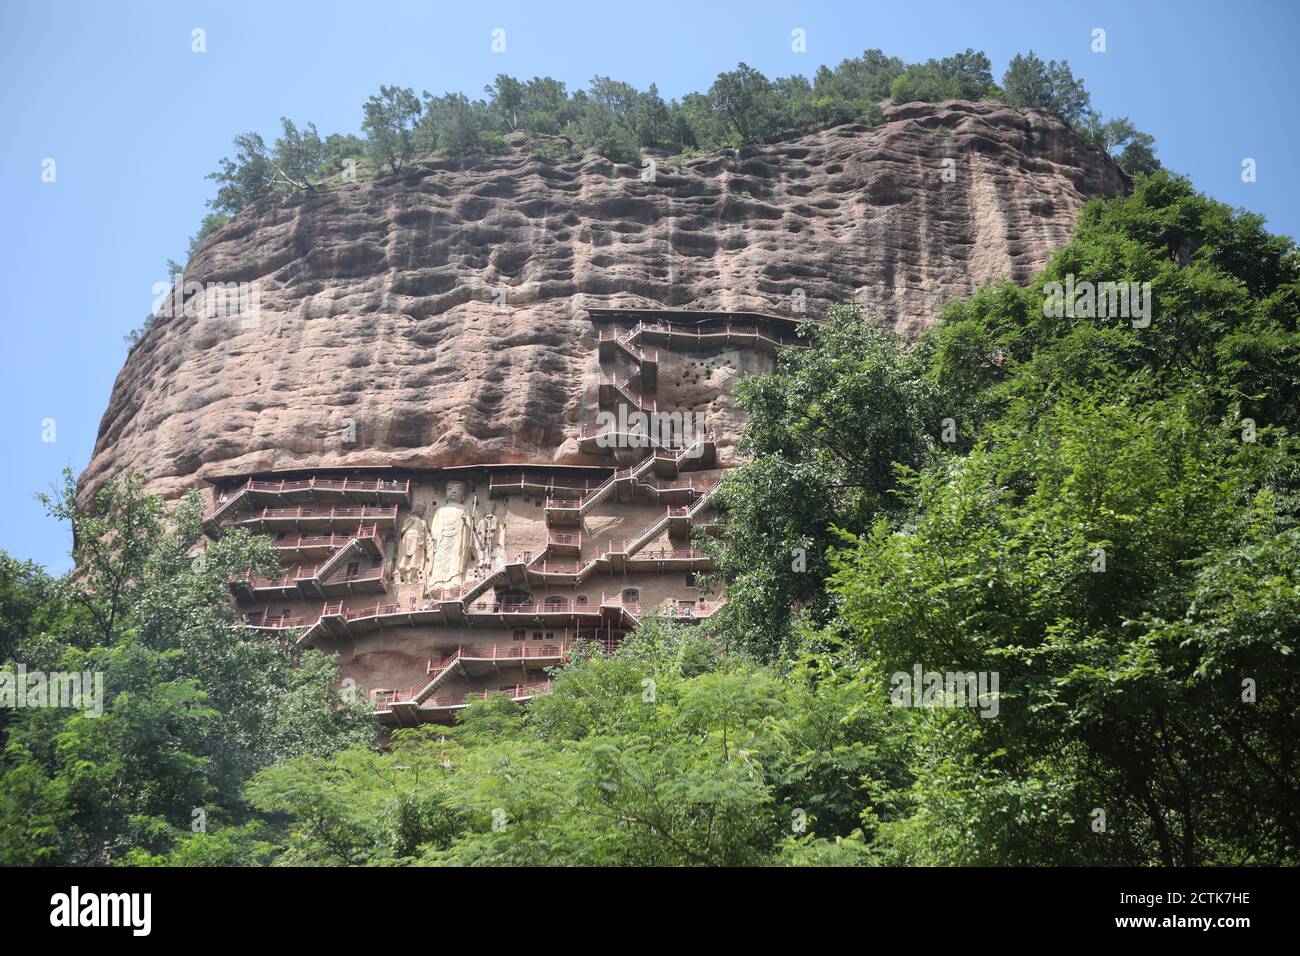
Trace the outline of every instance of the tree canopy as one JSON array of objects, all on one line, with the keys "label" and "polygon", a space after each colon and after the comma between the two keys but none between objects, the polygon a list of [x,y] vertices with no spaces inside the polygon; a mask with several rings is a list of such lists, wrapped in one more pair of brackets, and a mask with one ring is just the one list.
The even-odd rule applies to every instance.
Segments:
[{"label": "tree canopy", "polygon": [[[933,710],[908,728],[905,787],[891,794],[872,852],[901,863],[1294,863],[1297,852],[1296,718],[1288,705],[1300,678],[1294,655],[1300,582],[1295,388],[1300,367],[1300,260],[1292,240],[1265,232],[1260,218],[1207,200],[1182,179],[1161,173],[1140,179],[1132,196],[1086,205],[1072,240],[1027,289],[1006,282],[946,306],[940,323],[910,349],[842,309],[813,331],[808,352],[787,351],[776,374],[747,382],[740,395],[751,416],[744,441],[758,456],[727,480],[728,516],[717,544],[731,598],[718,637],[772,661],[812,653],[853,662],[878,679],[922,664],[928,672],[999,675],[997,719],[966,709]],[[1065,281],[1151,283],[1151,320],[1087,313],[1061,318],[1045,307],[1049,285]],[[767,616],[788,605],[796,619],[771,628]],[[795,546],[807,548],[807,563],[786,560]]]},{"label": "tree canopy", "polygon": [[98,492],[93,511],[78,503],[70,474],[59,494],[43,497],[52,517],[72,524],[80,559],[76,572],[59,581],[2,556],[0,602],[6,642],[0,650],[0,672],[100,674],[99,705],[80,707],[0,707],[0,865],[107,865],[128,863],[177,850],[202,861],[231,858],[213,848],[239,834],[240,854],[254,845],[259,823],[242,793],[243,783],[259,769],[302,754],[325,755],[375,739],[368,709],[339,695],[334,663],[317,651],[295,656],[291,643],[235,626],[226,585],[230,574],[253,566],[270,574],[277,564],[266,541],[236,530],[195,556],[202,510],[196,494],[168,516],[133,476],[109,483]]}]

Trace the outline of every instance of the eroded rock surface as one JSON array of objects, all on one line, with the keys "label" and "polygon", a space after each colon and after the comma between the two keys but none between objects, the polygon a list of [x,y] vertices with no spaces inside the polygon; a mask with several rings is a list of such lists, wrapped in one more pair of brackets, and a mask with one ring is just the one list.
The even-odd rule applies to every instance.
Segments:
[{"label": "eroded rock surface", "polygon": [[[835,302],[854,302],[912,333],[934,320],[943,301],[1004,277],[1026,282],[1067,239],[1083,201],[1124,191],[1123,173],[1050,114],[990,102],[890,106],[880,127],[846,125],[789,142],[741,149],[657,167],[653,183],[642,181],[639,170],[598,159],[560,161],[532,154],[523,135],[512,136],[509,156],[429,162],[402,176],[262,201],[213,235],[189,265],[185,281],[254,283],[261,303],[256,325],[237,318],[178,318],[161,322],[129,357],[115,384],[82,490],[126,469],[145,473],[153,490],[170,497],[211,477],[288,469],[378,465],[436,468],[475,463],[585,464],[574,438],[594,420],[598,366],[590,307],[748,310],[790,315],[793,290],[803,289],[814,318]],[[738,371],[708,369],[709,385],[725,389]],[[735,436],[719,433],[720,455]],[[957,179],[941,177],[949,158]]]}]

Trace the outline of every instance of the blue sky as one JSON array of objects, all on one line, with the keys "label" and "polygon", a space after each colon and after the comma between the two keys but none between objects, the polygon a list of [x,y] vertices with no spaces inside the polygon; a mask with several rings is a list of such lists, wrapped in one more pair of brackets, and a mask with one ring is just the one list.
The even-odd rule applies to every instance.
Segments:
[{"label": "blue sky", "polygon": [[[506,3],[212,2],[5,2],[0,7],[0,260],[10,304],[3,316],[7,368],[0,385],[10,437],[0,471],[0,548],[60,572],[69,566],[69,533],[45,517],[32,495],[57,483],[62,467],[85,468],[111,387],[127,352],[121,337],[147,314],[168,258],[181,259],[213,189],[205,179],[238,131],[257,130],[270,139],[282,114],[327,132],[359,132],[361,103],[383,83],[478,95],[497,73],[555,76],[577,89],[599,73],[644,87],[654,81],[667,98],[708,87],[716,73],[743,60],[771,76],[804,73],[875,47],[911,62],[972,47],[988,53],[998,79],[1012,54],[1032,48],[1045,59],[1067,59],[1104,116],[1125,115],[1156,137],[1160,159],[1217,199],[1263,213],[1277,232],[1300,234],[1300,129],[1296,122],[1300,4],[1293,0],[1221,2],[938,2],[688,2]],[[796,26],[807,31],[807,53],[792,53],[789,35]],[[1240,178],[1243,157],[1257,160],[1258,181],[1246,185]],[[206,30],[207,53],[191,52],[191,30]],[[1106,29],[1107,52],[1091,53],[1091,32]],[[491,31],[506,29],[506,52],[491,52]],[[42,183],[42,162],[56,160],[56,182]],[[42,441],[46,418],[55,422],[54,442]]]}]

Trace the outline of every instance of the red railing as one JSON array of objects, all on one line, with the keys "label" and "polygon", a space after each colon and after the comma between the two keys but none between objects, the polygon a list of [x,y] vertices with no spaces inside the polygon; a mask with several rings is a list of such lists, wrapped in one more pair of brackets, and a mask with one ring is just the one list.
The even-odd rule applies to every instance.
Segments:
[{"label": "red railing", "polygon": [[319,619],[302,616],[295,617],[283,616],[270,616],[267,612],[245,614],[244,622],[247,626],[263,628],[283,628],[310,627]]},{"label": "red railing", "polygon": [[661,492],[675,490],[689,490],[705,493],[713,490],[718,484],[718,480],[703,480],[697,481],[691,478],[690,480],[658,481],[647,483],[657,491]]},{"label": "red railing", "polygon": [[[313,619],[302,618],[309,626],[326,617],[339,617],[348,622],[369,618],[434,611],[439,601],[431,598],[419,603],[413,598],[405,605],[398,603],[379,604],[357,609],[345,609],[341,602],[325,602],[318,617]],[[508,614],[515,613],[531,617],[549,613],[555,614],[598,613],[598,608],[572,601],[561,604],[518,604],[495,602],[483,602],[467,605],[466,611],[495,614]],[[621,605],[631,609],[633,605]],[[303,626],[299,625],[278,625],[283,626]]]},{"label": "red railing", "polygon": [[704,552],[697,550],[676,550],[659,549],[651,551],[642,550],[628,557],[628,561],[651,560],[702,560],[708,557]]},{"label": "red railing", "polygon": [[511,474],[513,475],[493,476],[489,477],[489,491],[500,488],[524,488],[529,487],[547,490],[564,489],[586,492],[600,486],[604,482],[579,479],[569,479]]},{"label": "red railing", "polygon": [[[662,457],[681,459],[684,453],[700,443],[700,439],[694,436],[687,442],[684,436],[673,435],[671,448],[666,448],[651,435],[643,430],[635,429],[620,431],[616,428],[589,432],[584,423],[579,430],[579,440],[599,440],[605,435],[609,447],[652,447],[656,452],[663,451]],[[704,443],[716,443],[716,431],[709,426],[705,431],[702,439]],[[627,442],[620,442],[617,436],[623,436]]]},{"label": "red railing", "polygon": [[[507,690],[455,691],[427,698],[423,703],[436,708],[456,707],[465,705],[472,700],[486,699],[494,693],[507,693],[515,700],[527,699],[550,689],[552,681],[518,684]],[[411,701],[411,692],[405,698],[399,691],[387,691],[376,695],[375,700],[377,707],[381,710],[389,709],[396,702]]]},{"label": "red railing", "polygon": [[347,492],[374,492],[387,491],[405,494],[409,494],[410,481],[394,481],[379,479],[329,479],[313,477],[308,479],[271,481],[251,479],[240,490],[244,488],[265,493],[280,493],[303,490],[321,490]]},{"label": "red railing", "polygon": [[216,500],[214,508],[204,517],[209,518],[233,498],[244,492],[255,492],[273,494],[304,490],[314,490],[348,492],[394,492],[409,496],[411,482],[380,479],[325,479],[313,477],[309,479],[272,481],[250,478],[242,485],[232,491],[224,493]]},{"label": "red railing", "polygon": [[463,647],[443,658],[436,666],[430,660],[428,673],[433,676],[462,659],[479,661],[512,660],[519,660],[531,658],[561,658],[567,651],[567,647],[561,644],[552,643],[537,645],[522,644],[504,645],[494,645],[486,647]]},{"label": "red railing", "polygon": [[413,600],[410,607],[405,608],[399,603],[378,604],[370,607],[354,610],[340,610],[337,616],[341,616],[347,621],[370,617],[379,617],[394,614],[415,612],[419,610],[432,610],[431,606],[416,608]]},{"label": "red railing", "polygon": [[[520,661],[524,659],[562,659],[567,657],[572,644],[559,644],[491,646],[491,648],[458,648],[435,663],[430,659],[427,670],[430,679],[405,691],[385,691],[376,695],[376,704],[383,710],[396,701],[415,703],[418,695],[440,678],[447,669],[462,659],[473,661]],[[455,706],[471,700],[479,700],[500,691],[454,691],[427,698],[424,702],[436,706]],[[623,632],[612,632],[602,638],[598,632],[580,631],[577,638],[587,644],[595,644],[606,653],[613,653],[623,640]],[[513,697],[530,696],[551,687],[550,679],[539,682],[516,684],[512,691]],[[705,614],[692,614],[690,607],[669,610],[668,617],[684,618],[705,617]],[[641,610],[639,605],[628,605],[628,609]]]},{"label": "red railing", "polygon": [[[545,502],[545,508],[553,510],[580,510],[612,483],[629,480],[652,459],[648,459],[641,465],[616,471],[613,476],[590,493],[579,499],[565,499],[548,497]],[[676,490],[694,490],[704,493],[712,490],[719,483],[715,480],[711,481],[689,479],[691,480],[663,481],[655,480],[642,483],[658,492]],[[674,453],[664,452],[665,457],[675,458]],[[660,453],[656,450],[656,458]]]},{"label": "red railing", "polygon": [[638,329],[633,329],[622,335],[616,330],[600,330],[599,335],[599,342],[613,341],[633,357],[641,361],[657,362],[659,357],[657,350],[643,348],[632,344],[632,340],[638,333]]},{"label": "red railing", "polygon": [[[287,628],[312,627],[327,617],[338,617],[348,622],[371,618],[436,610],[439,600],[429,599],[418,603],[413,597],[405,606],[399,603],[378,604],[358,609],[344,609],[342,601],[325,603],[316,617],[276,615],[265,612],[245,614],[243,620],[247,626],[278,629]],[[621,594],[610,597],[602,594],[600,605],[594,606],[574,601],[548,602],[541,605],[492,602],[481,602],[465,606],[470,613],[505,614],[516,613],[531,618],[547,614],[599,614],[601,605],[618,607],[634,615],[639,615],[643,609],[639,603],[622,601]],[[693,606],[665,605],[649,609],[649,613],[678,618],[706,617],[724,602],[720,600],[715,602],[700,602]],[[631,560],[664,560],[681,559],[702,560],[708,558],[703,552],[692,550],[662,550],[635,555]],[[571,571],[555,573],[575,573]]]},{"label": "red railing", "polygon": [[721,328],[703,329],[699,327],[670,323],[650,323],[640,322],[635,330],[638,335],[644,332],[657,332],[671,335],[676,334],[699,338],[707,336],[745,335],[764,339],[777,345],[806,345],[808,341],[782,333],[771,334],[761,330],[756,326],[737,326],[727,322]]},{"label": "red railing", "polygon": [[[615,483],[633,479],[650,465],[653,459],[661,456],[661,452],[656,449],[654,454],[635,466],[618,470],[608,479],[580,499],[575,499],[548,497],[545,504],[548,509],[557,510],[580,510]],[[658,491],[678,490],[685,489],[707,492],[717,485],[717,481],[696,481],[692,479],[668,482],[655,480],[642,483]],[[672,452],[662,452],[662,456],[676,461],[677,454]]]},{"label": "red railing", "polygon": [[700,601],[692,605],[662,605],[654,611],[654,615],[683,620],[697,619],[709,617],[726,602],[720,600],[711,602]]},{"label": "red railing", "polygon": [[[244,581],[253,589],[281,588],[296,585],[299,581],[312,580],[324,563],[311,566],[298,566],[289,570],[279,578],[273,579],[257,576],[250,572],[232,577],[231,581]],[[360,582],[385,579],[389,576],[385,568],[377,567],[358,570],[352,574],[344,573],[323,583]]]},{"label": "red railing", "polygon": [[550,689],[551,685],[550,681],[516,685],[511,690],[494,690],[451,692],[429,698],[426,702],[435,707],[449,707],[460,706],[476,699],[486,699],[495,693],[507,693],[515,700],[530,698]]},{"label": "red railing", "polygon": [[[575,562],[563,562],[546,559],[539,560],[535,559],[527,563],[527,570],[544,575],[551,574],[569,576],[573,576],[607,558],[612,554],[627,554],[627,560],[702,560],[708,557],[704,552],[696,550],[682,550],[656,549],[648,552],[644,547],[628,555],[628,539],[615,542],[611,541],[584,560]],[[655,530],[653,524],[647,529],[647,533],[651,533]]]},{"label": "red railing", "polygon": [[600,561],[605,559],[612,553],[618,553],[625,549],[626,541],[617,543],[610,542],[598,549],[583,561],[571,562],[560,562],[552,561],[544,557],[540,559],[534,558],[530,561],[524,562],[528,570],[545,575],[550,574],[556,574],[569,576],[576,575],[588,567],[592,567]]},{"label": "red railing", "polygon": [[329,548],[336,548],[344,546],[353,539],[366,538],[374,538],[377,534],[377,525],[359,527],[353,533],[343,534],[334,533],[329,535],[299,536],[294,539],[272,540],[272,546],[281,549],[296,549],[324,547]]},{"label": "red railing", "polygon": [[573,601],[553,601],[549,600],[541,604],[513,604],[497,602],[478,602],[466,606],[466,612],[482,614],[519,614],[532,617],[548,614],[570,614],[585,613],[592,614],[599,613],[599,609],[586,604]]},{"label": "red railing", "polygon": [[[319,617],[339,617],[348,622],[371,618],[435,611],[439,600],[429,599],[418,602],[413,598],[407,604],[395,603],[384,603],[356,609],[344,609],[341,602],[325,604]],[[466,605],[465,609],[472,613],[497,614],[520,614],[532,617],[542,614],[553,613],[569,614],[583,610],[586,606],[567,601],[563,606],[556,605],[518,604],[495,602],[480,602]]]},{"label": "red railing", "polygon": [[264,507],[259,511],[237,520],[233,524],[244,524],[270,520],[322,519],[332,521],[339,520],[396,519],[398,507],[394,506],[369,506],[322,508],[300,507]]},{"label": "red railing", "polygon": [[657,399],[651,399],[648,405],[643,397],[636,394],[628,387],[631,382],[631,377],[620,381],[613,375],[607,376],[602,374],[599,379],[599,385],[612,387],[617,391],[630,403],[643,410],[651,412],[657,412]]},{"label": "red railing", "polygon": [[[417,695],[435,681],[450,667],[461,660],[496,660],[561,659],[568,655],[571,643],[537,645],[521,644],[484,647],[461,647],[440,659],[436,664],[431,659],[427,666],[428,681],[404,691],[386,691],[376,695],[376,703],[380,709],[387,709],[394,702],[415,702]],[[652,609],[653,614],[679,620],[693,620],[708,617],[725,603],[725,599],[678,605],[665,605]],[[427,698],[423,703],[438,707],[460,706],[470,700],[481,699],[502,691],[488,689],[483,691],[453,691]],[[612,636],[600,637],[598,631],[578,631],[578,640],[598,644],[606,653],[612,653],[621,643],[623,636],[621,630]],[[514,699],[531,696],[550,688],[552,680],[515,685],[509,692]],[[640,614],[641,606],[635,603],[623,603],[619,595],[617,600],[602,595],[602,603],[617,604],[633,614]]]}]

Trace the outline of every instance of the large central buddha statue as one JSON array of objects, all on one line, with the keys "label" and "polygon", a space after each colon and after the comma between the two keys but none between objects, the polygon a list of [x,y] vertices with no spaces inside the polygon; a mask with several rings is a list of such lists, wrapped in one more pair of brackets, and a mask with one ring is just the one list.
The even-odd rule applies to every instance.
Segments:
[{"label": "large central buddha statue", "polygon": [[461,587],[466,570],[477,556],[479,551],[470,514],[464,503],[466,490],[463,482],[451,481],[446,485],[446,501],[435,510],[429,524],[429,558],[424,577],[426,594],[437,595],[443,591],[455,591]]}]

